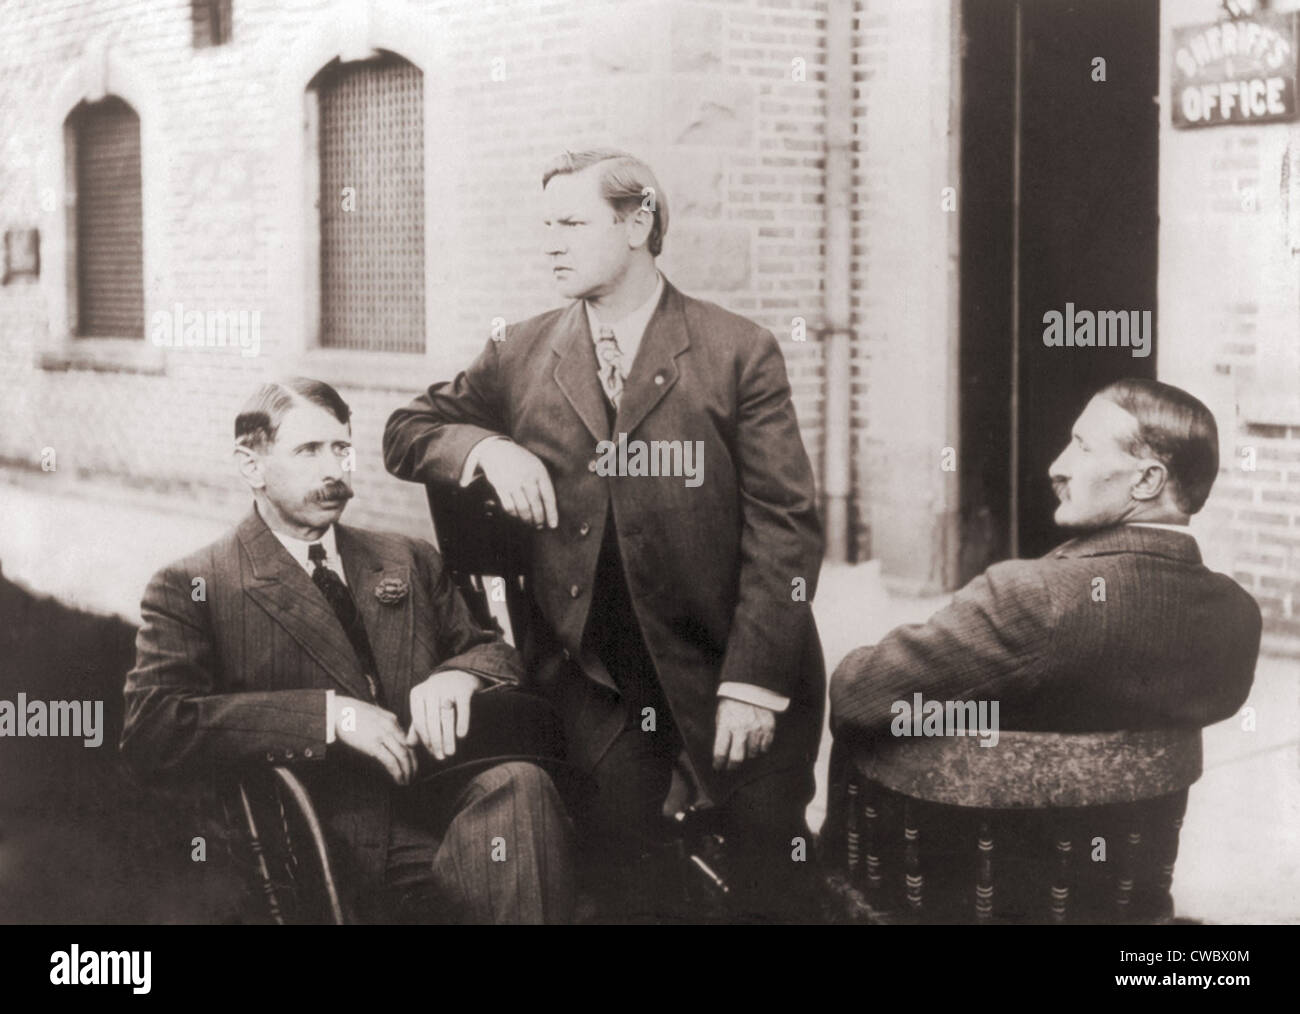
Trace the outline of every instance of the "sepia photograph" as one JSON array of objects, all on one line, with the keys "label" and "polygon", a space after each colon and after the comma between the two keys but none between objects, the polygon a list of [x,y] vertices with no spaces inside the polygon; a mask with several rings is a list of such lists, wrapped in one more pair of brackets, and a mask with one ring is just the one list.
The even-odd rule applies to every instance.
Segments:
[{"label": "sepia photograph", "polygon": [[[307,925],[827,926],[887,941],[894,926],[1219,927],[1207,940],[1116,934],[1091,974],[1104,985],[1250,986],[1249,951],[1224,929],[1300,921],[1300,0],[0,0],[0,924],[16,927]],[[149,951],[112,952],[69,933],[35,980],[150,990]]]}]

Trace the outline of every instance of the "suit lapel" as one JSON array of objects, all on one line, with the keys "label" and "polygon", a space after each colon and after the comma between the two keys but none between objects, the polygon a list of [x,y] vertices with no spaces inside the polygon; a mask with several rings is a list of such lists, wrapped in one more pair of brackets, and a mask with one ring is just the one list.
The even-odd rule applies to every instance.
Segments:
[{"label": "suit lapel", "polygon": [[238,538],[252,569],[252,578],[244,586],[245,593],[256,602],[334,679],[353,696],[369,700],[369,691],[354,651],[333,611],[304,569],[288,552],[254,510],[238,528]]},{"label": "suit lapel", "polygon": [[[678,381],[679,373],[675,360],[690,344],[681,295],[666,280],[659,304],[648,323],[621,398],[615,424],[615,432],[632,434],[640,423]],[[604,395],[597,378],[597,389]]]},{"label": "suit lapel", "polygon": [[554,378],[561,391],[596,440],[605,440],[611,438],[605,407],[607,400],[598,376],[594,347],[583,302],[578,299],[557,321],[551,347],[559,359],[554,372]]},{"label": "suit lapel", "polygon": [[[410,567],[384,557],[364,531],[336,524],[336,538],[346,577],[364,624],[378,671],[378,677],[385,690],[390,709],[394,710],[410,691],[412,648],[413,599]],[[378,583],[389,578],[400,580],[408,591],[400,603],[382,604],[375,593]]]}]

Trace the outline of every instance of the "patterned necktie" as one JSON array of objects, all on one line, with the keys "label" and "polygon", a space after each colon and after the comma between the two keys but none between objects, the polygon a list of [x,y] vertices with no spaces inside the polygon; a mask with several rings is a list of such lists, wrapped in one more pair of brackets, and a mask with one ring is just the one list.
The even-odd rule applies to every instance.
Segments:
[{"label": "patterned necktie", "polygon": [[308,559],[315,565],[311,578],[332,608],[351,644],[360,663],[373,699],[378,702],[382,700],[381,690],[374,674],[377,670],[369,640],[363,622],[351,593],[341,578],[325,564],[327,553],[322,544],[314,543],[309,546]]},{"label": "patterned necktie", "polygon": [[624,385],[622,352],[612,329],[608,327],[601,327],[596,345],[596,349],[601,383],[610,402],[617,408],[622,394]]}]

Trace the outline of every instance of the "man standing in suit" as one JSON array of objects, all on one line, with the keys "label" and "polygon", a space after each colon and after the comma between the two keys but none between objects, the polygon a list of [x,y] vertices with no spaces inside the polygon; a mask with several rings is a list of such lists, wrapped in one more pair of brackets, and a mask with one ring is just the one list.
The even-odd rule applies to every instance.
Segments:
[{"label": "man standing in suit", "polygon": [[740,918],[792,917],[805,896],[809,858],[804,810],[810,798],[824,703],[824,667],[811,609],[823,548],[811,467],[799,434],[782,353],[771,333],[730,312],[680,293],[655,268],[669,225],[666,196],[648,166],[624,152],[599,150],[561,155],[543,174],[547,256],[557,288],[572,303],[508,328],[454,381],[436,384],[390,418],[383,444],[392,474],[417,482],[469,484],[481,472],[508,514],[532,527],[530,587],[538,615],[523,646],[529,673],[559,704],[574,759],[596,776],[597,799],[582,821],[593,848],[613,869],[636,870],[635,858],[654,846],[676,763],[716,807],[738,865],[731,873]]},{"label": "man standing in suit", "polygon": [[517,683],[521,669],[514,649],[474,623],[431,545],[337,524],[352,493],[350,410],[335,389],[320,381],[297,378],[262,386],[245,405],[235,423],[236,459],[255,503],[245,520],[215,543],[155,574],[144,595],[136,665],[127,678],[122,754],[140,773],[186,779],[257,763],[294,764],[312,793],[351,908],[369,919],[536,923],[568,919],[572,904],[567,815],[547,774],[531,763],[503,763],[481,771],[436,805],[406,789],[418,770],[417,745],[443,762],[468,732],[477,691]]},{"label": "man standing in suit", "polygon": [[838,666],[831,680],[831,726],[837,742],[886,733],[894,719],[893,704],[919,693],[929,700],[998,700],[1002,728],[1066,732],[1202,727],[1229,717],[1244,703],[1252,683],[1261,635],[1261,616],[1255,601],[1230,578],[1206,569],[1187,523],[1206,501],[1218,471],[1218,437],[1214,417],[1200,401],[1175,386],[1131,378],[1113,383],[1093,397],[1074,425],[1070,442],[1049,468],[1060,503],[1054,520],[1081,533],[1039,559],[998,562],[956,594],[951,604],[924,623],[897,628],[875,645],[854,650]]}]

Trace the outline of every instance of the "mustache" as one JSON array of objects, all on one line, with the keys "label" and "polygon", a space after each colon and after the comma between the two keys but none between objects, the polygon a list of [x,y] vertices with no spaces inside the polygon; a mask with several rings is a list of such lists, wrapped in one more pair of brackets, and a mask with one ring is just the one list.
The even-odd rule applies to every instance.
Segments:
[{"label": "mustache", "polygon": [[345,502],[355,495],[350,487],[341,483],[337,483],[320,490],[313,490],[308,496],[308,501],[314,503],[321,503],[327,501],[336,501],[341,500]]}]

